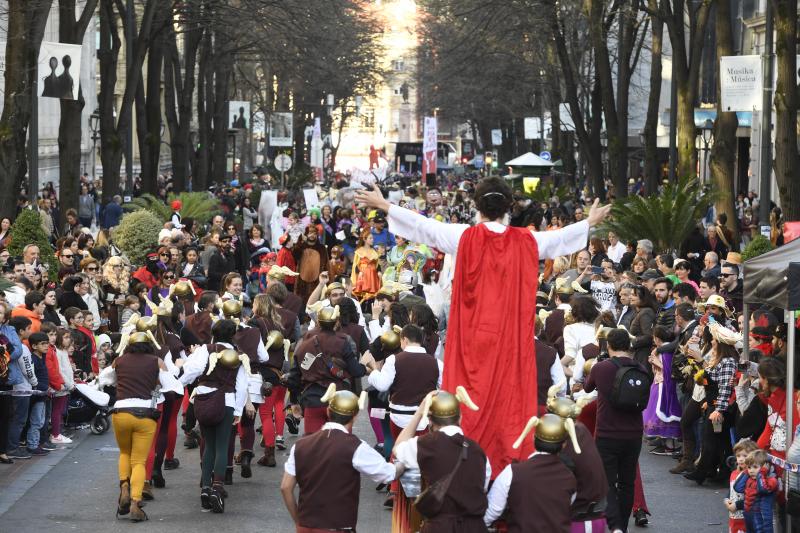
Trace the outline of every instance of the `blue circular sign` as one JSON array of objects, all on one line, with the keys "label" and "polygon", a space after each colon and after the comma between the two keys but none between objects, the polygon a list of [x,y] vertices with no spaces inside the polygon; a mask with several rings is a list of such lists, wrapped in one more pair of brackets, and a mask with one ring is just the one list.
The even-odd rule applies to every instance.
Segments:
[{"label": "blue circular sign", "polygon": [[543,159],[547,161],[550,161],[551,159],[551,153],[548,151],[542,151],[539,156]]}]

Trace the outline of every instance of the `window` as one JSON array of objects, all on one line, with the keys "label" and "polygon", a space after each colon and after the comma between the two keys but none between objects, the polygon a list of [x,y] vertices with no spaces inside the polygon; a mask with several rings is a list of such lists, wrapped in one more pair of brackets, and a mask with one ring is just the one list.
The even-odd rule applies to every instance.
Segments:
[{"label": "window", "polygon": [[396,60],[392,60],[391,63],[392,70],[396,72],[400,72],[404,71],[404,60],[402,59],[398,59]]}]

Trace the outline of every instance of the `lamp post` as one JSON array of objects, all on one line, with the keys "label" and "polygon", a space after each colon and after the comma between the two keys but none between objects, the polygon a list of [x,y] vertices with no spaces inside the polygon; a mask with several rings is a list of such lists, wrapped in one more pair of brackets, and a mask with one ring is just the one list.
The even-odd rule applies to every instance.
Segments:
[{"label": "lamp post", "polygon": [[705,185],[708,180],[708,155],[709,147],[713,139],[713,122],[711,119],[707,119],[704,123],[703,127],[700,129],[700,133],[696,139],[696,147],[703,150],[703,167],[700,174],[701,178],[701,184]]},{"label": "lamp post", "polygon": [[91,138],[93,145],[91,161],[92,169],[91,168],[92,176],[92,182],[95,183],[96,173],[96,150],[97,142],[100,138],[99,131],[99,124],[100,116],[99,109],[96,109],[89,117],[88,121],[90,130],[92,133]]}]

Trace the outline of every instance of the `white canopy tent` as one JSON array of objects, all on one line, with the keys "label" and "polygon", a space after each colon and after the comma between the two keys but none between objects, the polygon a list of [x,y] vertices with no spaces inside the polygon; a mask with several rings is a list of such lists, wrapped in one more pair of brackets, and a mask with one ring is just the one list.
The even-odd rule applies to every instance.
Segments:
[{"label": "white canopy tent", "polygon": [[528,152],[505,163],[504,166],[519,167],[553,167],[555,163],[544,159],[537,155],[531,152]]}]

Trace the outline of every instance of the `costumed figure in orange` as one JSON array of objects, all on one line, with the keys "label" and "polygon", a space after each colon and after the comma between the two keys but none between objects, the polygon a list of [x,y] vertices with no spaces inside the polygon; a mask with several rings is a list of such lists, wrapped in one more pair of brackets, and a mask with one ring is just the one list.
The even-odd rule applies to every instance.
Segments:
[{"label": "costumed figure in orange", "polygon": [[336,280],[345,275],[346,266],[344,252],[343,248],[339,245],[334,245],[330,250],[330,256],[327,269],[330,280]]},{"label": "costumed figure in orange", "polygon": [[319,241],[319,233],[314,225],[307,226],[302,240],[295,246],[294,255],[296,259],[299,274],[296,281],[294,291],[306,303],[310,295],[318,283],[320,273],[325,270],[328,264],[328,255],[327,250],[323,244]]},{"label": "costumed figure in orange", "polygon": [[373,238],[370,229],[363,229],[359,237],[358,246],[355,251],[351,276],[351,280],[353,284],[353,294],[362,302],[374,297],[381,287],[381,281],[377,266],[379,258],[378,253],[372,248]]}]

